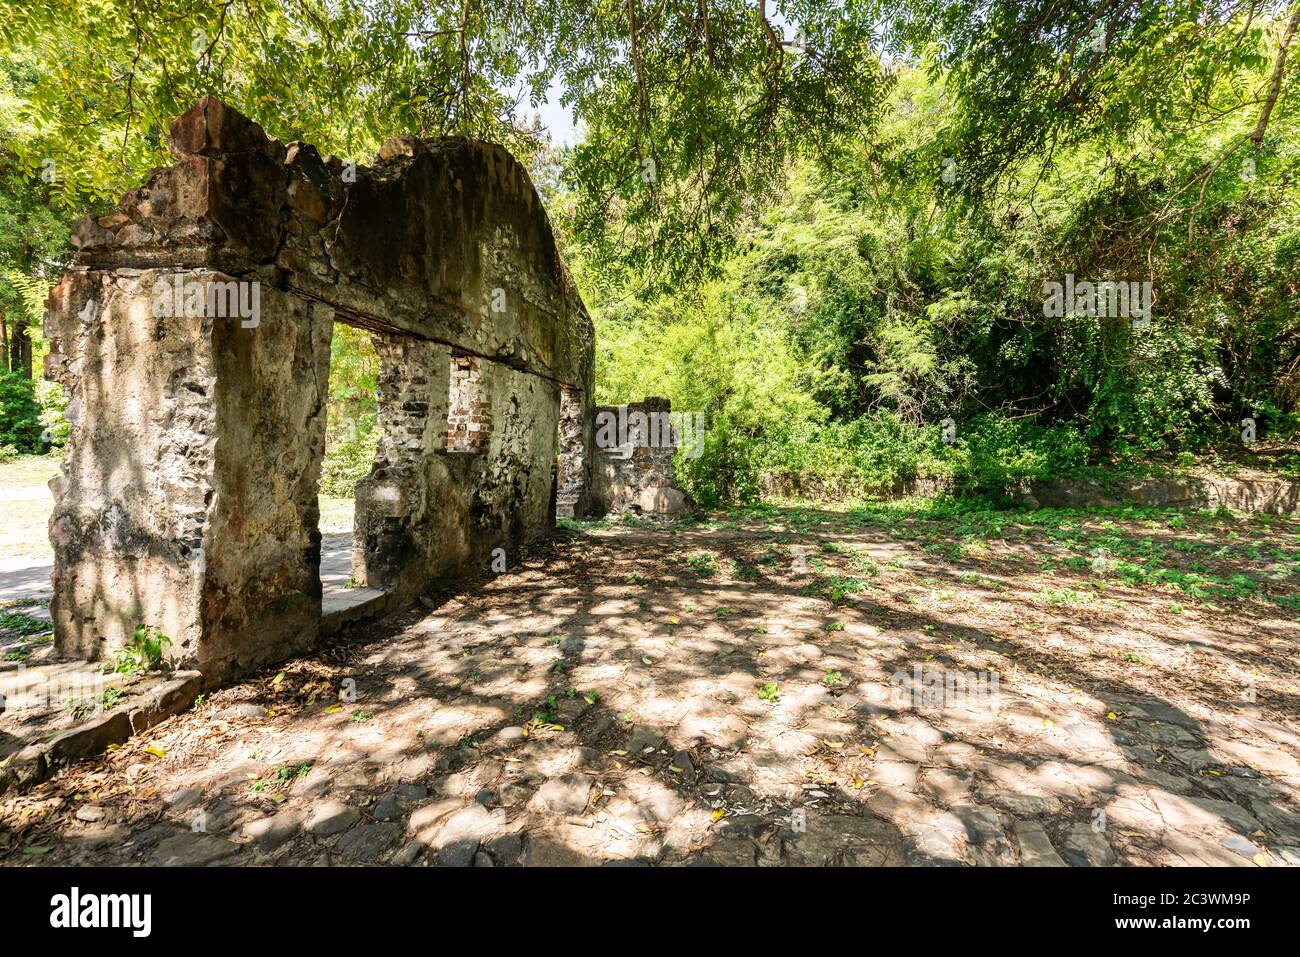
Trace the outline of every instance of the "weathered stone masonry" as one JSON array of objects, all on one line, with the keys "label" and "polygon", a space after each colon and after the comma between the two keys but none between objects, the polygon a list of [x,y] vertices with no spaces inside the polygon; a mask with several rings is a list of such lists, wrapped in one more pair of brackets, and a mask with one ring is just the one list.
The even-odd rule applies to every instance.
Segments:
[{"label": "weathered stone masonry", "polygon": [[[358,488],[353,578],[408,598],[436,579],[485,564],[494,547],[510,548],[552,526],[556,454],[568,462],[566,494],[581,503],[590,472],[593,332],[585,309],[558,255],[546,215],[525,171],[500,147],[460,137],[428,142],[405,136],[385,143],[373,168],[351,167],[299,143],[286,147],[226,105],[207,97],[172,125],[176,162],[126,194],[114,215],[82,221],[75,230],[76,261],[52,293],[46,323],[52,346],[46,373],[67,387],[72,431],[50,528],[55,554],[53,614],[59,653],[97,659],[124,643],[137,623],[155,625],[173,638],[173,656],[217,681],[312,645],[320,622],[318,486],[332,325],[337,320],[373,331],[382,365],[379,390],[381,442],[372,473]],[[253,323],[203,313],[160,317],[153,308],[158,283],[258,283],[261,316]],[[578,407],[577,427],[566,416],[566,450],[556,450],[562,398]]]},{"label": "weathered stone masonry", "polygon": [[560,453],[557,464],[557,516],[570,517],[586,514],[590,504],[590,487],[595,467],[587,443],[590,428],[586,419],[580,391],[565,387],[560,393]]},{"label": "weathered stone masonry", "polygon": [[598,442],[610,436],[601,434],[600,421],[621,422],[623,434],[616,436],[622,443],[597,448],[586,490],[589,509],[596,514],[617,513],[629,511],[651,516],[668,517],[679,515],[689,507],[687,497],[677,488],[673,466],[680,439],[670,424],[671,403],[666,397],[646,397],[642,402],[616,407],[597,407],[593,413],[598,424],[595,436]]}]

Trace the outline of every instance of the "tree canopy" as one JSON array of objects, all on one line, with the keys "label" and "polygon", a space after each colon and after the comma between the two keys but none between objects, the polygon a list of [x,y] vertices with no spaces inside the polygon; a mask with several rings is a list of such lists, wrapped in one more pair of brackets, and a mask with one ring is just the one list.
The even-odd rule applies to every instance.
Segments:
[{"label": "tree canopy", "polygon": [[[890,480],[918,472],[1077,468],[1182,453],[1222,437],[1245,414],[1279,435],[1294,427],[1300,371],[1296,261],[1297,0],[509,0],[53,0],[0,13],[0,263],[15,280],[0,284],[0,307],[22,316],[66,255],[67,221],[110,201],[168,159],[167,123],[205,93],[220,96],[279,136],[362,162],[390,135],[462,133],[503,143],[531,169],[600,330],[602,398],[616,401],[666,391],[679,406],[708,409],[723,423],[707,456],[689,466],[701,496],[748,494],[764,469]],[[1042,283],[1065,275],[1150,284],[1156,310],[1150,330],[1087,316],[1045,316]],[[365,343],[339,340],[332,434],[372,421]],[[560,149],[528,115],[556,93],[581,127],[577,143]],[[984,423],[943,448],[934,429],[943,417]]]},{"label": "tree canopy", "polygon": [[802,150],[831,151],[877,107],[885,81],[873,44],[876,5],[856,0],[830,6],[810,0],[777,3],[706,0],[685,4],[518,0],[427,3],[408,0],[57,0],[10,9],[0,24],[0,45],[27,70],[18,112],[27,134],[8,145],[21,167],[32,176],[51,168],[57,195],[68,205],[115,195],[166,159],[166,125],[203,94],[214,93],[259,122],[276,137],[309,141],[327,152],[362,161],[389,135],[464,133],[504,143],[526,162],[542,147],[540,132],[519,121],[519,107],[538,104],[554,85],[586,131],[565,170],[581,187],[574,226],[630,264],[663,266],[681,276],[714,257],[747,202],[766,196],[787,162]]}]

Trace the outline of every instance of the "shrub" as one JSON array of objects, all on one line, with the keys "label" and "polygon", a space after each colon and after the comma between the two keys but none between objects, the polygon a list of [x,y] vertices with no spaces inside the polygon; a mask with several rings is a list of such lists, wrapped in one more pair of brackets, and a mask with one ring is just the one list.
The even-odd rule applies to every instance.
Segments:
[{"label": "shrub", "polygon": [[58,383],[45,380],[41,380],[36,387],[36,393],[41,409],[39,418],[42,429],[42,440],[50,447],[61,448],[67,443],[70,427],[66,418],[67,398],[62,388]]},{"label": "shrub", "polygon": [[379,433],[373,426],[368,430],[337,444],[328,450],[323,460],[319,493],[331,497],[349,498],[354,496],[357,482],[369,474],[373,465],[378,445]]},{"label": "shrub", "polygon": [[930,467],[933,471],[950,476],[957,492],[980,494],[1002,494],[1016,481],[1077,475],[1088,466],[1089,444],[1079,428],[1066,424],[1044,427],[1025,419],[1010,419],[990,412],[959,425],[955,442],[947,445],[933,432]]},{"label": "shrub", "polygon": [[763,441],[748,430],[737,428],[725,410],[712,418],[704,434],[701,453],[698,457],[691,457],[679,452],[674,462],[674,471],[680,487],[703,507],[715,507],[727,502],[754,502],[759,495],[759,474],[757,460]]},{"label": "shrub", "polygon": [[39,453],[44,450],[42,440],[41,409],[36,397],[33,381],[21,371],[0,372],[0,445],[11,446],[20,453]]}]

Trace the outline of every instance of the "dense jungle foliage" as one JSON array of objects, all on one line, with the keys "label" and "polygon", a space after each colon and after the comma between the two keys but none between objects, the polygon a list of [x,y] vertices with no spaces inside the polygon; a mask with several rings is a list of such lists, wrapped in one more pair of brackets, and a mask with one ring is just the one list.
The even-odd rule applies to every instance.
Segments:
[{"label": "dense jungle foliage", "polygon": [[[704,456],[679,463],[698,498],[754,498],[772,473],[794,477],[804,491],[841,492],[895,486],[922,475],[954,480],[959,487],[995,491],[1018,477],[1147,472],[1178,467],[1250,465],[1293,473],[1300,383],[1300,140],[1293,125],[1275,127],[1263,150],[1221,155],[1244,120],[1162,135],[1153,129],[1123,142],[1083,142],[1033,164],[994,193],[972,202],[944,179],[943,135],[954,109],[942,83],[918,68],[900,74],[886,121],[855,155],[829,169],[807,161],[792,169],[781,197],[754,217],[717,277],[698,288],[640,296],[633,285],[582,284],[597,312],[600,399],[608,403],[664,393],[678,409],[704,410],[712,419]],[[1122,316],[1044,316],[1044,282],[1069,275],[1099,281],[1151,282],[1153,306],[1149,324]],[[1257,445],[1243,444],[1241,421],[1255,419]],[[943,442],[943,419],[954,419],[953,442]],[[959,183],[963,166],[948,163]]]},{"label": "dense jungle foliage", "polygon": [[[364,162],[388,135],[466,133],[503,142],[530,167],[598,329],[598,401],[611,404],[664,394],[678,410],[704,412],[709,427],[702,456],[678,459],[679,478],[701,504],[754,499],[766,494],[858,495],[932,479],[961,491],[998,492],[1021,477],[1246,468],[1300,476],[1300,266],[1300,135],[1296,131],[1298,2],[1167,0],[711,0],[590,6],[580,0],[437,4],[396,1],[57,0],[0,14],[0,306],[5,338],[0,394],[0,454],[38,451],[63,441],[62,395],[40,379],[40,302],[69,256],[69,223],[106,205],[166,159],[166,122],[205,92],[218,94],[278,135]],[[376,360],[365,334],[339,326],[334,339],[324,492],[346,495],[374,457]],[[1150,284],[1149,316],[1045,308],[1051,282]],[[528,114],[552,89],[581,125],[577,144],[560,149]]]}]

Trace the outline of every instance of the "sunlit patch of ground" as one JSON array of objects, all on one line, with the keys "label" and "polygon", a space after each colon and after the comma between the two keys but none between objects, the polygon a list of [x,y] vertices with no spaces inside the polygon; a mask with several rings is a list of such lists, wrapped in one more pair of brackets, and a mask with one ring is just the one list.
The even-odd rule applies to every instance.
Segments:
[{"label": "sunlit patch of ground", "polygon": [[0,559],[36,558],[53,559],[48,539],[48,522],[53,506],[53,499],[47,483],[59,470],[59,460],[53,457],[39,456],[25,456],[0,465]]},{"label": "sunlit patch of ground", "polygon": [[353,521],[355,500],[351,498],[335,498],[323,496],[319,497],[320,519],[319,527],[322,535],[352,534],[353,529]]}]

